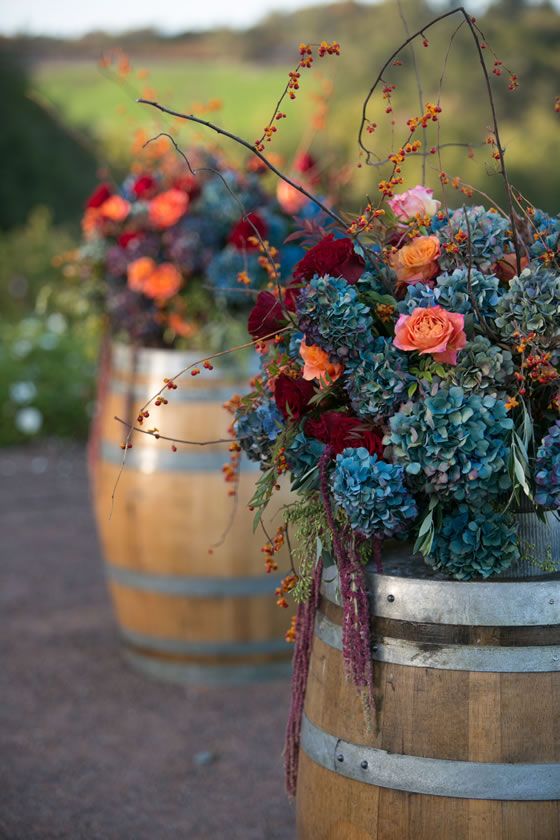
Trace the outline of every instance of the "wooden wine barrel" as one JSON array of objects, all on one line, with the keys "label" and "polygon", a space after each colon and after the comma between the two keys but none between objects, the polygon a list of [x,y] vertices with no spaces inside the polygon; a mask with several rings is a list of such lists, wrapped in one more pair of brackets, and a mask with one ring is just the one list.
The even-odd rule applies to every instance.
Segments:
[{"label": "wooden wine barrel", "polygon": [[[126,466],[119,479],[126,428],[114,420],[115,416],[134,422],[140,407],[162,387],[164,380],[201,358],[199,354],[147,349],[134,350],[124,345],[113,345],[107,386],[99,400],[97,423],[99,441],[92,471],[96,519],[106,562],[106,574],[128,662],[150,676],[175,682],[236,683],[289,675],[291,648],[283,639],[290,615],[275,606],[274,591],[282,574],[266,575],[261,547],[266,540],[262,532],[252,533],[252,515],[247,509],[259,471],[247,460],[242,458],[237,503],[230,495],[220,467],[229,459],[228,445],[180,446],[174,453],[169,442],[135,432],[132,448],[127,451]],[[202,373],[197,377],[183,376],[176,391],[165,392],[170,404],[151,408],[143,428],[156,428],[171,437],[196,441],[225,439],[231,418],[222,406],[237,391],[247,390],[247,374],[241,380],[239,369],[221,366]],[[276,508],[287,498],[279,493]],[[274,531],[280,519],[268,523]],[[114,506],[110,500],[116,484]]]},{"label": "wooden wine barrel", "polygon": [[458,582],[440,579],[424,566],[394,555],[386,562],[384,575],[368,572],[374,618],[374,674],[381,700],[375,727],[368,732],[362,705],[355,689],[344,677],[341,649],[342,608],[331,568],[325,572],[312,652],[302,728],[297,797],[298,840],[544,840],[560,839],[560,578],[502,582]]}]

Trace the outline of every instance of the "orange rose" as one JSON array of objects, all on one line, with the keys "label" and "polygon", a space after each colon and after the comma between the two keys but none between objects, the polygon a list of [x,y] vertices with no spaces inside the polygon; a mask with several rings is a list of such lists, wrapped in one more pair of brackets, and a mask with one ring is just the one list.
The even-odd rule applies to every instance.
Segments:
[{"label": "orange rose", "polygon": [[129,288],[133,291],[140,293],[144,293],[144,289],[148,278],[156,269],[156,263],[152,258],[146,257],[142,257],[135,260],[129,264],[127,272],[127,281]]},{"label": "orange rose", "polygon": [[395,329],[394,345],[401,350],[418,352],[422,354],[431,354],[437,361],[454,365],[457,364],[457,353],[466,346],[466,335],[464,331],[464,315],[447,311],[439,306],[425,308],[416,308],[411,315],[401,315],[398,320]]},{"label": "orange rose", "polygon": [[318,379],[322,385],[326,385],[337,380],[341,375],[343,368],[341,364],[335,363],[331,363],[328,354],[316,345],[307,346],[302,339],[300,346],[300,354],[304,361],[303,379],[308,380]]},{"label": "orange rose", "polygon": [[390,265],[395,270],[398,281],[408,284],[419,282],[426,282],[433,278],[439,271],[438,259],[440,255],[440,243],[437,236],[419,236],[390,256]]},{"label": "orange rose", "polygon": [[161,193],[152,200],[149,204],[149,221],[157,228],[165,228],[170,227],[177,223],[185,213],[188,207],[189,199],[186,193],[181,190],[171,189]]},{"label": "orange rose", "polygon": [[169,328],[179,336],[185,338],[192,337],[195,332],[195,328],[193,323],[187,321],[179,314],[174,312],[169,315],[167,320]]},{"label": "orange rose", "polygon": [[118,195],[113,195],[103,202],[99,208],[99,213],[102,218],[109,221],[118,222],[124,221],[130,213],[130,203]]},{"label": "orange rose", "polygon": [[128,271],[128,287],[134,291],[153,299],[160,305],[178,293],[182,285],[182,278],[180,272],[170,263],[163,263],[158,266],[152,258],[142,257],[129,264]]}]

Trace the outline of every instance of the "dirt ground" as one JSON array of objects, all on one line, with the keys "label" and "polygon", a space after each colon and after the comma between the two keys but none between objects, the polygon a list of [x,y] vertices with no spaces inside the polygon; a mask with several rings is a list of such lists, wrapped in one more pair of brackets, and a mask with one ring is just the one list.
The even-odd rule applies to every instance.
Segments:
[{"label": "dirt ground", "polygon": [[123,662],[103,578],[102,563],[89,504],[84,452],[80,448],[52,446],[0,451],[1,696],[0,709],[0,837],[12,840],[164,840],[168,838],[198,840],[291,840],[295,837],[293,807],[284,794],[281,752],[289,692],[287,681],[232,688],[179,687],[152,682],[130,670]]}]

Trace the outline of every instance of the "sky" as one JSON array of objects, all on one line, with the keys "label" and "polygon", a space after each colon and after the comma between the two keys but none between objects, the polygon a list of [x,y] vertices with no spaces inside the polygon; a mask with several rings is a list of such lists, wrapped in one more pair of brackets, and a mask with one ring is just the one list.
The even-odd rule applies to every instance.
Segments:
[{"label": "sky", "polygon": [[[211,28],[217,25],[244,27],[254,23],[271,11],[289,11],[303,7],[322,4],[326,0],[158,0],[135,0],[131,3],[120,0],[37,0],[0,0],[0,32],[4,34],[43,34],[69,36],[78,36],[92,30],[101,29],[112,32],[148,27],[153,27],[167,33],[197,29]],[[470,0],[469,7],[476,11],[484,0]],[[377,0],[362,0],[373,4]]]}]

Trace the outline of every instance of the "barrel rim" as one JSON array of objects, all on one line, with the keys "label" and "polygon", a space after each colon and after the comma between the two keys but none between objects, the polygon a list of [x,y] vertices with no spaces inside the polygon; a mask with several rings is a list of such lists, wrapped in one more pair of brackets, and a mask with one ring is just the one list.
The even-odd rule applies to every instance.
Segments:
[{"label": "barrel rim", "polygon": [[164,574],[147,572],[116,565],[106,561],[105,566],[108,581],[140,591],[177,597],[206,598],[238,598],[258,596],[268,596],[272,594],[281,581],[282,575],[252,575],[233,577],[209,577]]},{"label": "barrel rim", "polygon": [[233,686],[288,678],[291,672],[291,662],[283,661],[249,664],[221,665],[202,665],[171,662],[154,658],[129,649],[125,647],[122,652],[126,662],[135,670],[155,680],[184,685],[198,685],[215,687]]},{"label": "barrel rim", "polygon": [[[553,580],[482,581],[463,581],[410,578],[379,573],[368,567],[366,573],[370,591],[370,598],[373,614],[380,617],[424,623],[489,626],[526,626],[560,624],[560,578]],[[337,575],[329,566],[323,573],[321,594],[330,601],[338,606],[342,605]]]}]

